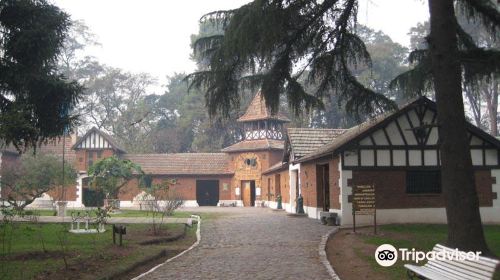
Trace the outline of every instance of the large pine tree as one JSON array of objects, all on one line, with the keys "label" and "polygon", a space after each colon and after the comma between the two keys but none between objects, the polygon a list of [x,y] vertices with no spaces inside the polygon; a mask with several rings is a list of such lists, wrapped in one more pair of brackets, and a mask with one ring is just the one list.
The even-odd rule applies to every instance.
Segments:
[{"label": "large pine tree", "polygon": [[[294,111],[321,105],[320,98],[330,94],[336,95],[341,102],[345,102],[347,110],[354,114],[371,114],[395,108],[394,103],[383,95],[358,83],[352,71],[360,64],[371,64],[370,56],[363,42],[355,33],[358,0],[255,0],[235,10],[211,12],[201,19],[222,25],[226,33],[198,39],[194,45],[195,51],[209,62],[208,69],[190,75],[191,85],[205,89],[207,105],[211,114],[227,114],[232,106],[238,106],[240,88],[247,86],[260,87],[268,105],[273,111],[278,109],[280,95],[285,94]],[[426,64],[420,65],[407,74],[402,76],[395,85],[412,89],[433,86],[436,94],[442,158],[442,184],[445,195],[449,230],[448,245],[466,250],[478,250],[488,252],[483,233],[466,132],[466,127],[461,87],[462,67],[467,69],[465,77],[471,80],[493,72],[498,73],[500,64],[497,50],[474,49],[468,52],[459,52],[458,45],[470,43],[469,37],[458,24],[455,17],[453,0],[429,0],[431,32],[429,39],[430,51],[413,53],[412,59],[421,58]],[[489,0],[460,0],[456,2],[467,12],[471,19],[477,19],[487,26],[494,36],[498,36],[498,30],[500,26],[499,13]],[[316,91],[308,94],[298,80],[306,73],[307,81],[316,85]]]},{"label": "large pine tree", "polygon": [[74,125],[77,120],[75,116],[71,116],[71,111],[78,101],[82,91],[81,87],[75,82],[69,81],[57,73],[56,62],[69,26],[69,16],[58,8],[48,3],[44,0],[0,0],[0,139],[6,144],[12,144],[20,149],[29,146],[36,146],[41,141],[62,135],[64,130]]}]

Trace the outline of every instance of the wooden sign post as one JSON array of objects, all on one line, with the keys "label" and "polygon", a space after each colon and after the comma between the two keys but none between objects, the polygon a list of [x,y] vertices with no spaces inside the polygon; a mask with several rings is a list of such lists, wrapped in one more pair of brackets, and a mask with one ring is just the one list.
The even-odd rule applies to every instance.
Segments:
[{"label": "wooden sign post", "polygon": [[354,186],[353,189],[352,202],[353,224],[353,231],[356,232],[356,215],[373,215],[374,219],[374,234],[377,234],[376,212],[375,187],[372,185],[361,185],[359,186]]}]

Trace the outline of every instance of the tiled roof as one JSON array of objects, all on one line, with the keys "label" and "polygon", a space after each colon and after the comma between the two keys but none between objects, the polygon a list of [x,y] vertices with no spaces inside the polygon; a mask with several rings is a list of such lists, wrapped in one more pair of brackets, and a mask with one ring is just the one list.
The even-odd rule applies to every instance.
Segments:
[{"label": "tiled roof", "polygon": [[[302,162],[313,160],[324,156],[331,153],[334,153],[352,141],[362,137],[374,131],[386,123],[387,123],[398,117],[405,112],[422,103],[424,103],[435,111],[435,103],[432,101],[424,97],[420,97],[411,100],[407,103],[403,105],[396,111],[385,113],[349,129],[330,143],[319,148],[315,151],[305,156],[297,161]],[[467,123],[468,131],[473,131],[477,134],[481,134],[483,138],[488,140],[499,148],[500,146],[500,142],[480,129],[469,123]]]},{"label": "tiled roof", "polygon": [[223,149],[222,148],[222,152],[235,152],[246,151],[267,150],[284,150],[284,140],[262,139],[257,140],[245,140],[232,145]]},{"label": "tiled roof", "polygon": [[333,140],[348,130],[346,129],[326,129],[304,128],[287,128],[287,134],[288,140],[291,146],[292,151],[296,159],[300,158],[333,141]]},{"label": "tiled roof", "polygon": [[263,175],[265,175],[269,174],[273,172],[285,170],[287,169],[289,165],[288,163],[279,162],[269,168],[263,172]]},{"label": "tiled roof", "polygon": [[277,114],[271,114],[271,111],[266,107],[265,100],[260,91],[254,96],[254,97],[246,111],[237,121],[241,122],[270,119],[283,121],[284,122],[289,122],[290,120],[284,115],[278,112]]},{"label": "tiled roof", "polygon": [[175,154],[127,154],[123,155],[123,159],[128,159],[140,165],[144,172],[159,175],[220,175],[233,174],[229,169],[229,164],[230,160],[228,155],[223,153],[177,153]]},{"label": "tiled roof", "polygon": [[75,139],[70,136],[67,136],[63,138],[58,138],[48,141],[37,148],[37,152],[46,154],[50,154],[62,157],[63,153],[63,145],[64,147],[64,151],[65,161],[74,162],[76,161],[76,154],[72,147]]},{"label": "tiled roof", "polygon": [[[76,154],[74,150],[72,150],[72,146],[77,136],[65,136],[67,137],[54,138],[40,144],[36,149],[37,153],[54,155],[62,158],[63,152],[63,146],[64,150],[65,161],[72,162],[76,161]],[[4,146],[0,151],[15,154],[20,155],[18,150],[12,145]],[[32,153],[32,148],[28,148],[25,152],[24,150],[23,153]]]}]

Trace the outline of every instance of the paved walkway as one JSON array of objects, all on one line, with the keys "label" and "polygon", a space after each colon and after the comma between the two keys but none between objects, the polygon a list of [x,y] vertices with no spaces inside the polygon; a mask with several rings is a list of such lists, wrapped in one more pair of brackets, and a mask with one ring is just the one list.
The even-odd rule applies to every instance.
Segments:
[{"label": "paved walkway", "polygon": [[141,279],[331,279],[319,258],[318,250],[321,237],[332,228],[318,224],[316,220],[300,217],[291,217],[282,212],[276,212],[269,209],[253,208],[197,208],[184,210],[218,212],[227,212],[227,216],[202,221],[200,245],[186,254],[146,275]]}]

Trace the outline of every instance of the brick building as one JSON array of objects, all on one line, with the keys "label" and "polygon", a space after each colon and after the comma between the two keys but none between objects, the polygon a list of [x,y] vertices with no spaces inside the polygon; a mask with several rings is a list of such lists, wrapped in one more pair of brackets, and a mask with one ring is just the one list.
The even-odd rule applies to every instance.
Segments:
[{"label": "brick building", "polygon": [[[352,186],[365,185],[375,185],[377,220],[382,223],[401,222],[446,222],[446,217],[440,181],[440,155],[435,103],[424,97],[412,101],[395,112],[383,115],[354,127],[343,131],[326,131],[314,130],[313,134],[301,129],[289,129],[283,162],[264,173],[264,179],[273,184],[273,178],[288,176],[292,186],[289,191],[289,198],[300,192],[304,199],[305,211],[309,217],[319,218],[321,211],[334,212],[340,216],[342,225],[352,225]],[[500,200],[497,196],[500,192],[500,141],[471,124],[467,124],[476,185],[483,222],[500,222]],[[356,223],[372,223],[372,216],[360,216]],[[325,146],[317,144],[320,138],[328,142]],[[285,207],[289,211],[294,212],[293,201],[291,207]],[[303,153],[305,146],[307,153]]]},{"label": "brick building", "polygon": [[[41,201],[53,199],[69,201],[69,207],[95,206],[102,197],[98,197],[95,189],[88,186],[88,179],[87,169],[97,160],[114,155],[124,159],[128,159],[140,165],[145,173],[152,175],[154,183],[167,178],[176,180],[176,184],[172,188],[184,197],[186,206],[215,206],[223,204],[233,204],[239,206],[262,206],[261,195],[262,172],[282,160],[284,141],[284,124],[289,121],[286,116],[279,114],[273,114],[266,108],[264,100],[258,92],[244,114],[237,120],[242,124],[244,131],[243,139],[239,142],[223,149],[220,153],[187,153],[165,154],[128,154],[111,136],[96,128],[91,129],[81,137],[69,137],[55,140],[40,147],[39,152],[61,155],[64,141],[66,146],[65,153],[66,159],[73,164],[78,173],[78,178],[74,187],[70,187],[66,192],[66,197],[62,198],[55,192],[48,193],[46,197],[35,202],[33,206],[43,206],[48,204]],[[139,188],[137,180],[132,180],[122,188],[118,196],[122,207],[138,207],[143,193]],[[1,157],[4,161],[4,165],[19,159],[18,153],[11,150],[4,150]]]},{"label": "brick building", "polygon": [[[340,216],[343,226],[352,224],[352,204],[350,200],[353,185],[375,185],[376,194],[377,218],[381,223],[394,222],[445,222],[446,218],[440,182],[440,156],[435,104],[426,98],[419,98],[392,113],[383,115],[349,129],[284,128],[289,118],[280,114],[271,114],[259,92],[254,98],[244,114],[238,120],[243,128],[243,140],[223,149],[218,153],[136,154],[129,154],[110,136],[94,127],[80,138],[72,137],[65,138],[66,158],[73,163],[79,173],[77,183],[66,192],[66,198],[60,198],[57,192],[46,194],[52,198],[68,200],[70,207],[93,206],[96,191],[88,187],[88,167],[97,160],[113,155],[135,162],[156,181],[167,178],[176,179],[177,184],[172,187],[185,198],[185,206],[212,206],[233,204],[239,206],[256,207],[265,206],[275,208],[277,194],[282,196],[284,208],[289,212],[296,212],[296,198],[300,193],[303,198],[305,211],[310,218],[319,218],[320,212],[335,212]],[[500,222],[500,184],[497,179],[500,174],[500,141],[468,123],[469,140],[483,222]],[[131,180],[118,195],[122,207],[139,207],[139,198],[143,195],[136,180]],[[57,140],[41,147],[40,152],[61,154],[63,140]],[[14,162],[19,157],[13,150],[4,150],[0,158],[2,166]],[[368,217],[360,216],[359,223],[369,222]]]}]

